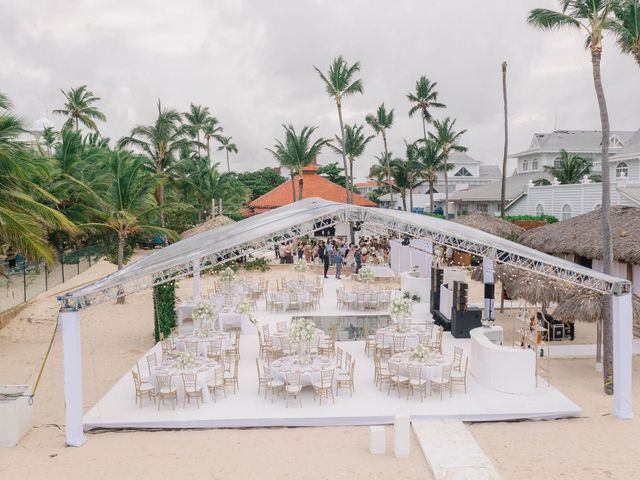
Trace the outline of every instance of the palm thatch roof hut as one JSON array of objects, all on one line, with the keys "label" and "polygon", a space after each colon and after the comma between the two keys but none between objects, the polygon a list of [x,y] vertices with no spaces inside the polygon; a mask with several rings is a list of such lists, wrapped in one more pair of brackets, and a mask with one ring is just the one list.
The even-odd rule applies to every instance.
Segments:
[{"label": "palm thatch roof hut", "polygon": [[525,231],[523,228],[505,220],[483,212],[474,212],[469,214],[456,217],[453,222],[468,226],[504,238],[511,240],[517,240]]},{"label": "palm thatch roof hut", "polygon": [[[520,237],[520,242],[525,245],[553,255],[576,255],[589,259],[603,259],[602,210],[598,209],[589,213],[556,223],[528,231]],[[622,263],[640,265],[640,208],[615,206],[611,210],[611,222],[614,259]]]},{"label": "palm thatch roof hut", "polygon": [[235,221],[223,215],[219,215],[209,219],[204,222],[189,229],[180,234],[181,239],[187,238],[199,233],[220,227],[234,222]]}]

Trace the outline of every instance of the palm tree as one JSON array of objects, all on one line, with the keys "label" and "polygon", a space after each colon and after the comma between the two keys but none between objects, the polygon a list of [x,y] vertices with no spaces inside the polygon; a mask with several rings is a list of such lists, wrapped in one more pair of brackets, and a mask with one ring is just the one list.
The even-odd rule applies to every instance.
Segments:
[{"label": "palm tree", "polygon": [[[437,143],[431,139],[427,139],[427,141],[420,145],[418,151],[418,156],[421,163],[421,170],[422,178],[429,184],[430,206],[430,213],[434,214],[434,201],[433,197],[435,183],[438,181],[438,173],[444,171],[445,167],[444,158],[441,149]],[[449,170],[453,168],[454,166],[450,164],[446,164]]]},{"label": "palm tree", "polygon": [[614,4],[615,21],[610,26],[616,38],[617,43],[621,51],[626,54],[632,55],[640,67],[640,0],[622,0]]},{"label": "palm tree", "polygon": [[407,162],[399,158],[391,159],[391,169],[393,180],[393,187],[399,194],[401,198],[404,211],[407,211],[407,205],[406,201],[407,193],[411,185],[410,176],[411,178],[411,166],[407,164]]},{"label": "palm tree", "polygon": [[209,162],[212,162],[211,150],[210,145],[211,139],[219,140],[223,131],[223,128],[217,118],[213,116],[209,116],[208,120],[205,124],[203,128],[204,138],[205,139]]},{"label": "palm tree", "polygon": [[406,170],[408,175],[409,185],[409,211],[413,212],[413,189],[423,183],[424,179],[423,176],[422,165],[419,160],[420,156],[419,149],[417,142],[409,143],[405,139],[406,162]]},{"label": "palm tree", "polygon": [[438,93],[435,89],[437,85],[437,81],[432,83],[426,76],[421,76],[416,82],[415,89],[415,93],[411,93],[407,94],[407,98],[413,104],[409,111],[409,117],[413,117],[414,114],[420,112],[423,126],[423,137],[425,141],[427,137],[426,123],[432,123],[433,119],[430,109],[435,108],[445,108],[447,106],[437,101]]},{"label": "palm tree", "polygon": [[304,126],[298,134],[292,125],[282,125],[285,131],[285,137],[284,142],[277,139],[273,149],[267,149],[281,164],[289,169],[292,182],[293,197],[293,201],[296,202],[296,195],[294,181],[296,173],[299,175],[298,182],[298,199],[303,199],[303,171],[304,167],[312,163],[320,153],[322,149],[329,141],[323,138],[312,141],[311,137],[317,128],[317,127]]},{"label": "palm tree", "polygon": [[[585,33],[586,37],[585,46],[590,49],[592,65],[592,74],[600,115],[602,134],[601,142],[602,154],[602,199],[601,203],[602,213],[603,243],[603,267],[604,273],[611,274],[613,257],[611,236],[610,217],[610,196],[609,145],[610,129],[608,111],[601,76],[602,41],[604,31],[612,25],[610,12],[613,5],[613,0],[560,0],[561,10],[557,11],[546,9],[535,9],[530,12],[527,20],[529,24],[545,30],[567,27],[574,28]],[[604,353],[603,364],[604,387],[607,394],[613,394],[613,344],[612,303],[610,297],[606,295],[603,328],[603,335]]]},{"label": "palm tree", "polygon": [[79,122],[91,130],[98,130],[95,120],[106,121],[105,116],[94,104],[101,99],[88,90],[86,84],[77,88],[73,88],[67,92],[61,90],[66,100],[64,104],[64,108],[52,110],[54,114],[63,115],[68,117],[64,124],[63,128],[71,128],[73,125],[77,131],[79,128]]},{"label": "palm tree", "polygon": [[[135,127],[129,136],[122,138],[119,142],[119,147],[134,146],[145,156],[145,168],[158,176],[158,180],[155,185],[155,197],[158,206],[162,207],[165,203],[165,185],[175,165],[175,157],[185,145],[190,145],[194,142],[188,139],[189,132],[185,129],[181,122],[181,116],[177,111],[162,108],[160,100],[157,104],[158,114],[153,125]],[[161,227],[165,227],[164,211],[160,210]]]},{"label": "palm tree", "polygon": [[42,141],[46,148],[48,156],[51,156],[53,147],[56,141],[56,133],[52,127],[45,127],[42,132]]},{"label": "palm tree", "polygon": [[[0,244],[9,244],[29,258],[36,259],[43,259],[49,262],[53,261],[54,253],[47,241],[47,232],[53,230],[61,230],[74,235],[78,230],[62,213],[46,204],[57,205],[58,199],[34,182],[34,178],[48,176],[48,164],[35,158],[25,144],[21,143],[17,138],[26,131],[20,119],[9,111],[0,114]],[[4,108],[10,107],[10,102],[4,97]]]},{"label": "palm tree", "polygon": [[590,176],[592,169],[592,160],[576,155],[568,153],[565,149],[560,149],[560,162],[559,166],[545,166],[545,170],[556,178],[562,184],[573,184],[580,183],[584,176]]},{"label": "palm tree", "polygon": [[201,145],[200,140],[200,134],[205,128],[205,127],[209,121],[210,116],[208,107],[199,105],[195,105],[191,102],[189,111],[183,114],[185,122],[184,123],[185,127],[191,138],[197,140],[197,153],[200,158],[200,149]]},{"label": "palm tree", "polygon": [[228,206],[235,206],[240,205],[247,201],[250,193],[247,188],[239,188],[238,182],[233,182],[235,175],[228,173],[220,173],[217,163],[212,165],[209,164],[208,159],[198,159],[196,163],[196,168],[192,173],[189,180],[191,188],[196,198],[196,204],[200,206],[205,217],[211,212],[213,201],[217,199],[222,200]]},{"label": "palm tree", "polygon": [[[357,62],[349,66],[342,56],[337,56],[333,61],[326,74],[322,73],[315,65],[314,68],[324,82],[326,90],[329,96],[333,98],[337,106],[340,128],[340,132],[342,144],[345,144],[345,131],[342,114],[342,100],[346,97],[358,93],[363,93],[363,85],[361,79],[353,79],[354,75],[360,71],[360,63]],[[352,195],[353,185],[347,180],[347,204],[352,203]],[[344,173],[348,173],[346,154],[342,153]]]},{"label": "palm tree", "polygon": [[[382,136],[384,147],[384,153],[386,159],[388,156],[388,150],[386,133],[393,125],[394,108],[387,112],[383,102],[378,108],[375,115],[371,114],[367,115],[365,119],[366,121],[376,133]],[[386,162],[387,167],[386,174],[386,182],[389,187],[389,189],[391,204],[393,205],[394,201],[393,196],[393,189],[390,188],[391,180],[390,162]]]},{"label": "palm tree", "polygon": [[237,154],[238,150],[236,144],[232,143],[232,136],[219,136],[219,140],[221,144],[218,148],[217,151],[225,150],[226,154],[226,157],[228,172],[230,172],[229,153],[233,153]]},{"label": "palm tree", "polygon": [[345,126],[342,138],[336,135],[335,140],[335,144],[332,143],[328,145],[337,153],[348,159],[349,169],[347,175],[348,180],[347,184],[353,186],[353,164],[355,160],[363,154],[368,143],[376,137],[364,135],[364,126],[355,124]]},{"label": "palm tree", "polygon": [[[375,157],[376,163],[370,167],[368,178],[375,180],[378,184],[382,184],[386,185],[392,199],[393,197],[391,192],[393,192],[392,183],[392,174],[391,170],[392,152],[382,152],[381,154]],[[392,208],[395,203],[391,201]]]},{"label": "palm tree", "polygon": [[456,120],[446,117],[443,121],[435,120],[433,123],[436,131],[435,134],[429,133],[430,138],[438,144],[442,152],[444,166],[443,170],[445,182],[445,218],[448,218],[448,200],[449,196],[448,183],[448,161],[449,153],[453,151],[464,152],[468,149],[460,144],[460,140],[463,134],[466,133],[466,129],[459,132],[454,131]]},{"label": "palm tree", "polygon": [[13,107],[12,103],[6,95],[1,92],[0,93],[0,109],[9,110]]},{"label": "palm tree", "polygon": [[505,61],[501,64],[502,72],[503,101],[504,117],[504,140],[503,157],[502,170],[501,193],[501,201],[500,205],[501,217],[503,220],[505,217],[506,201],[506,176],[508,153],[508,126],[507,93],[507,85],[506,81],[507,77],[507,62]]}]

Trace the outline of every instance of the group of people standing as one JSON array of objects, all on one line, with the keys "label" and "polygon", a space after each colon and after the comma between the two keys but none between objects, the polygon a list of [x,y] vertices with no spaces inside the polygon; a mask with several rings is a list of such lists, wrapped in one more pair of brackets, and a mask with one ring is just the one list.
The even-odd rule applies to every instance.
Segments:
[{"label": "group of people standing", "polygon": [[334,265],[336,269],[335,276],[339,280],[344,266],[351,268],[356,275],[365,263],[387,264],[390,246],[389,241],[385,238],[375,238],[363,237],[356,243],[351,243],[332,237],[325,239],[313,239],[302,241],[289,241],[275,246],[275,256],[280,259],[281,264],[293,263],[295,256],[310,263],[318,259],[323,265],[324,278],[328,278],[329,269]]}]

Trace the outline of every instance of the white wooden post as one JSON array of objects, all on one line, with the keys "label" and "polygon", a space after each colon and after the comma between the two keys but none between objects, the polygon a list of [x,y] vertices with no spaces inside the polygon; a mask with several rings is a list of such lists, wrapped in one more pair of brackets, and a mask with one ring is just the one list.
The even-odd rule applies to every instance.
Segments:
[{"label": "white wooden post", "polygon": [[408,457],[410,453],[410,421],[409,416],[403,415],[398,415],[395,417],[394,428],[394,453],[396,457]]},{"label": "white wooden post", "polygon": [[193,296],[196,301],[200,299],[200,260],[193,260]]},{"label": "white wooden post", "polygon": [[494,268],[494,263],[492,259],[483,256],[483,271],[484,293],[484,319],[495,319],[494,310],[495,295],[494,274],[493,270]]},{"label": "white wooden post", "polygon": [[59,314],[59,324],[62,330],[64,382],[66,445],[80,448],[86,441],[83,429],[83,407],[82,374],[81,340],[80,331],[80,318],[77,309],[70,307],[62,307]]},{"label": "white wooden post", "polygon": [[614,399],[613,416],[623,419],[633,419],[632,398],[632,380],[633,330],[632,293],[612,296],[613,310],[613,348]]}]

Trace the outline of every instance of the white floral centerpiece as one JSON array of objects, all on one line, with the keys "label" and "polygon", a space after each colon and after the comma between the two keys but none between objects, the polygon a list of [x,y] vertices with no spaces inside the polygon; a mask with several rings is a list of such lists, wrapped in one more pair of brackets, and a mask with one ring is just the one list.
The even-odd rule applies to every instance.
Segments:
[{"label": "white floral centerpiece", "polygon": [[358,277],[361,282],[367,284],[367,285],[373,282],[375,278],[373,270],[369,267],[365,266],[365,267],[361,268],[358,274]]},{"label": "white floral centerpiece", "polygon": [[316,326],[313,320],[304,318],[293,319],[289,331],[290,343],[299,343],[299,360],[301,364],[310,363],[313,362],[308,354],[309,343],[316,338]]},{"label": "white floral centerpiece", "polygon": [[413,305],[413,301],[409,298],[403,297],[398,298],[394,298],[390,303],[390,313],[397,317],[406,316],[410,316],[412,312]]},{"label": "white floral centerpiece", "polygon": [[219,273],[220,282],[221,281],[224,287],[224,290],[228,292],[231,285],[236,279],[236,273],[231,267],[227,267]]},{"label": "white floral centerpiece", "polygon": [[252,304],[246,301],[243,301],[237,305],[235,310],[237,314],[245,315],[253,325],[257,328],[257,322],[254,317],[254,310]]},{"label": "white floral centerpiece", "polygon": [[177,364],[176,362],[178,368],[183,370],[187,370],[195,368],[200,365],[197,360],[196,356],[189,352],[179,352],[177,360]]},{"label": "white floral centerpiece", "polygon": [[216,309],[214,305],[210,302],[205,300],[200,300],[194,307],[192,311],[192,319],[194,323],[194,326],[197,331],[201,331],[210,328],[212,324],[216,314]]},{"label": "white floral centerpiece", "polygon": [[294,265],[294,269],[297,273],[302,274],[306,273],[310,269],[310,265],[308,262],[303,259],[300,259],[296,261]]},{"label": "white floral centerpiece", "polygon": [[430,351],[427,345],[419,344],[410,351],[410,360],[415,361],[422,363],[427,363],[430,357]]}]

